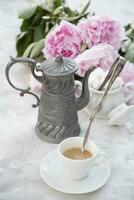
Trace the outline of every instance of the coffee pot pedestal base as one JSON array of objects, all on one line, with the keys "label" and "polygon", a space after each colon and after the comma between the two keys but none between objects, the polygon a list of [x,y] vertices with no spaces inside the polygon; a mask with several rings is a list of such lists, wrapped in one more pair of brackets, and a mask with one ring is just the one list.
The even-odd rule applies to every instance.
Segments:
[{"label": "coffee pot pedestal base", "polygon": [[76,128],[74,123],[72,128],[68,126],[60,128],[63,130],[58,130],[59,127],[52,125],[47,125],[52,127],[54,128],[52,130],[51,128],[51,132],[49,128],[44,128],[44,130],[41,122],[38,122],[36,126],[35,127],[35,131],[37,135],[40,139],[49,143],[52,143],[57,144],[61,142],[63,140],[69,137],[79,136],[80,134],[80,128],[78,125]]}]

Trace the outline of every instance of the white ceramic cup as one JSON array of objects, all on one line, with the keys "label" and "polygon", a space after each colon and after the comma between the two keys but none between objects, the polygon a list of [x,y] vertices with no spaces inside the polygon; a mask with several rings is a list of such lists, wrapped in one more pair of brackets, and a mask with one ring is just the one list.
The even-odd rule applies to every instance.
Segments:
[{"label": "white ceramic cup", "polygon": [[[117,87],[119,88],[109,91],[102,104],[102,106],[101,111],[100,111],[98,116],[101,117],[105,117],[111,110],[125,101],[125,97],[123,93],[123,87],[121,86]],[[90,94],[90,100],[88,106],[88,107],[90,110],[94,108],[101,100],[103,96],[104,92],[105,91],[99,91],[95,89],[90,86],[89,88]]]},{"label": "white ceramic cup", "polygon": [[91,152],[93,156],[89,158],[82,160],[74,160],[66,157],[62,154],[68,149],[78,147],[82,148],[83,139],[85,138],[81,137],[71,137],[64,140],[59,144],[58,148],[58,152],[59,158],[63,167],[64,171],[71,179],[80,180],[86,178],[90,172],[91,168],[105,161],[106,159],[105,153],[103,151],[99,151],[98,148],[94,142],[90,140],[88,140],[86,145],[85,148]]},{"label": "white ceramic cup", "polygon": [[[126,98],[124,94],[125,91],[130,88],[134,88],[134,83],[133,83],[129,82],[131,83],[127,83],[123,86],[120,86],[117,88],[110,91],[109,91],[102,104],[102,107],[100,112],[98,113],[98,117],[104,117],[113,109],[123,103],[126,102],[134,96],[134,95],[130,95]],[[88,106],[87,106],[89,110],[93,109],[101,100],[103,96],[104,92],[105,91],[100,91],[93,88],[94,87],[89,86],[90,96],[90,100]]]}]

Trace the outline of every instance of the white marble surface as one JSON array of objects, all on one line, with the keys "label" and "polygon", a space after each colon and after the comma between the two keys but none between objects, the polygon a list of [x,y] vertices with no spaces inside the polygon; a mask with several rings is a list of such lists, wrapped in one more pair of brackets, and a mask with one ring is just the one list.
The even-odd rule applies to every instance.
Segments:
[{"label": "white marble surface", "polygon": [[[15,37],[18,32],[20,21],[17,20],[17,11],[26,4],[24,0],[19,1],[17,0],[0,0],[0,77],[1,82],[0,85],[0,200],[60,200],[68,200],[66,199],[75,200],[118,200],[134,200],[134,155],[134,134],[130,134],[122,127],[107,128],[106,121],[99,120],[95,121],[91,136],[94,141],[107,152],[111,169],[111,177],[107,184],[99,190],[90,194],[80,195],[69,195],[58,192],[49,187],[41,180],[39,172],[39,164],[43,157],[49,152],[57,148],[57,145],[45,143],[37,138],[34,132],[34,127],[37,117],[37,110],[30,107],[31,103],[35,100],[31,97],[26,95],[23,99],[19,97],[18,92],[13,90],[7,83],[5,79],[4,72],[5,66],[9,59],[9,55],[15,55]],[[105,0],[92,0],[92,8],[98,12],[110,12],[117,17],[124,23],[125,23],[133,19],[134,9],[133,11],[134,1],[132,0],[124,1],[126,0],[118,1],[113,0],[109,1]],[[87,124],[87,113],[83,111],[80,114],[80,124],[84,130]],[[17,69],[14,70],[15,75],[19,74]],[[24,77],[24,72],[21,76]]]}]

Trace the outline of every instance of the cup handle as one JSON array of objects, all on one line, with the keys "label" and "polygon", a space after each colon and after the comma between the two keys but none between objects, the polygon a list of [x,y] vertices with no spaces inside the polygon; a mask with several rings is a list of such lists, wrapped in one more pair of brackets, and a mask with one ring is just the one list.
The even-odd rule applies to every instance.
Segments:
[{"label": "cup handle", "polygon": [[107,158],[106,154],[103,150],[99,150],[99,152],[94,163],[94,166],[96,166],[107,160]]}]

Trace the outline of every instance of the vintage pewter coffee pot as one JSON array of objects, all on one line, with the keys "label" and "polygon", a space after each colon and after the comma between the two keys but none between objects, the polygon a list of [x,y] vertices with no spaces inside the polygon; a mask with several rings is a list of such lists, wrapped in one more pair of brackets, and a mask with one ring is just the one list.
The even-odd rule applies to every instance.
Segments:
[{"label": "vintage pewter coffee pot", "polygon": [[[7,64],[6,71],[6,77],[10,85],[16,90],[21,91],[20,95],[29,94],[33,95],[37,100],[37,104],[33,104],[32,106],[35,107],[39,106],[38,120],[36,125],[35,130],[37,134],[41,139],[51,143],[58,143],[62,140],[68,137],[74,136],[78,136],[80,132],[80,127],[78,123],[78,119],[77,112],[83,108],[88,104],[89,100],[88,82],[88,78],[91,72],[95,68],[92,68],[87,72],[83,81],[82,92],[80,97],[75,97],[75,87],[74,74],[77,69],[75,62],[71,59],[67,58],[58,57],[54,59],[50,59],[46,60],[42,63],[38,63],[34,60],[29,58],[15,58],[11,57],[11,61]],[[35,78],[37,80],[42,84],[41,96],[40,100],[39,97],[30,91],[30,88],[25,89],[21,89],[15,86],[11,81],[9,77],[9,72],[11,67],[16,63],[21,63],[27,63],[31,70],[32,74]],[[42,71],[42,76],[37,76],[35,71]]]}]

